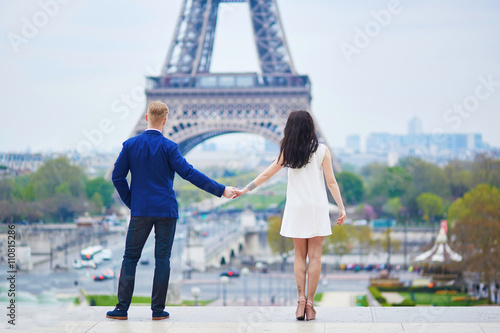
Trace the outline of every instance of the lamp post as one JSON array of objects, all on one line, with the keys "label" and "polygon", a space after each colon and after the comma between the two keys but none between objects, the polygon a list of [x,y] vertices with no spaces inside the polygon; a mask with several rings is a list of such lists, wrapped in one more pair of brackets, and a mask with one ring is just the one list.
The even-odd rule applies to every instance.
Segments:
[{"label": "lamp post", "polygon": [[199,297],[201,293],[201,289],[198,287],[192,287],[191,289],[191,293],[194,298],[194,305],[197,306],[198,306],[198,297]]},{"label": "lamp post", "polygon": [[260,307],[261,303],[261,273],[263,266],[264,265],[260,262],[258,262],[257,261],[256,266],[258,277],[258,304]]},{"label": "lamp post", "polygon": [[225,276],[222,276],[220,279],[220,281],[222,285],[222,290],[223,302],[223,306],[226,306],[226,287],[229,282],[229,277]]},{"label": "lamp post", "polygon": [[247,283],[249,271],[250,270],[246,267],[244,267],[241,271],[241,273],[244,278],[244,306],[247,306],[248,298],[248,292]]}]

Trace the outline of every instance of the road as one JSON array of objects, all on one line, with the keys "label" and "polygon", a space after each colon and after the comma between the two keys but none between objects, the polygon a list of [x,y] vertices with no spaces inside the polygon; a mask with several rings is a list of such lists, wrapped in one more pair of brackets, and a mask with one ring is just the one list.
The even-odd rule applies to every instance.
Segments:
[{"label": "road", "polygon": [[[19,272],[17,276],[17,290],[24,294],[38,295],[44,293],[77,295],[80,289],[84,289],[87,294],[116,294],[118,279],[114,279],[102,281],[94,281],[92,276],[110,268],[118,276],[124,251],[125,239],[125,234],[118,234],[107,238],[108,247],[113,251],[112,260],[103,262],[98,269],[82,269],[78,270],[71,268],[67,271],[50,271],[49,262],[38,264],[32,272]],[[180,281],[182,290],[182,299],[193,299],[190,289],[196,286],[202,290],[199,299],[210,300],[221,298],[223,287],[221,283],[219,274],[223,269],[214,270],[204,273],[194,272],[190,280],[183,280],[182,271],[185,266],[181,261],[187,235],[189,230],[207,246],[217,243],[226,235],[234,231],[237,226],[236,219],[228,218],[222,218],[219,223],[214,217],[209,216],[201,223],[191,225],[178,223],[171,259],[171,281]],[[293,305],[296,297],[295,284],[291,263],[286,274],[277,270],[271,271],[267,274],[252,272],[246,277],[231,278],[229,283],[226,287],[228,302],[236,303],[241,302],[246,298],[253,304],[268,304],[273,300],[275,304]],[[372,274],[364,272],[337,272],[323,277],[318,288],[318,292],[329,291],[365,291],[369,282],[369,278]],[[150,296],[152,285],[154,269],[154,232],[152,232],[145,245],[141,258],[150,260],[148,265],[139,264],[137,269],[134,295]],[[54,259],[53,265],[65,266],[67,261],[70,266],[75,259],[79,260],[80,256],[78,250],[68,253],[67,259],[63,256]],[[325,257],[324,262],[334,263],[335,257]],[[344,256],[343,260],[352,260],[357,261],[358,257]],[[378,262],[383,262],[385,258],[373,258]],[[6,267],[1,267],[2,271],[7,271]],[[411,278],[403,274],[403,278]]]}]

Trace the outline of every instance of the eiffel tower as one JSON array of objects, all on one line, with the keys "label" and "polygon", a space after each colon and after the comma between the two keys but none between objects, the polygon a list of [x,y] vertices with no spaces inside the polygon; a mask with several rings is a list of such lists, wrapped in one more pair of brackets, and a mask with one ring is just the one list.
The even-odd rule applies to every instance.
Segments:
[{"label": "eiffel tower", "polygon": [[[180,153],[185,154],[200,143],[213,137],[229,133],[241,132],[258,134],[279,146],[287,118],[290,112],[296,110],[305,110],[310,112],[311,90],[311,83],[308,76],[297,74],[292,62],[275,0],[184,0],[172,42],[161,75],[147,77],[146,90],[147,104],[154,100],[160,100],[170,107],[169,117],[163,133],[168,138],[179,144]],[[210,68],[219,4],[225,2],[247,2],[249,6],[261,73],[210,73]],[[143,132],[148,126],[142,115],[132,134],[137,135]],[[333,168],[339,172],[341,166],[333,156]],[[326,141],[317,126],[318,136],[321,143]]]}]

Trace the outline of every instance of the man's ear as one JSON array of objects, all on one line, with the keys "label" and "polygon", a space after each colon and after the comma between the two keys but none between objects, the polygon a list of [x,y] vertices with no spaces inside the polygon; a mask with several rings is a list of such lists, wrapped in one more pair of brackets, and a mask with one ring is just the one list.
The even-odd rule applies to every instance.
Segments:
[{"label": "man's ear", "polygon": [[167,117],[165,117],[163,123],[163,125],[165,125],[167,120]]},{"label": "man's ear", "polygon": [[147,122],[148,120],[148,114],[146,112],[145,119]]}]

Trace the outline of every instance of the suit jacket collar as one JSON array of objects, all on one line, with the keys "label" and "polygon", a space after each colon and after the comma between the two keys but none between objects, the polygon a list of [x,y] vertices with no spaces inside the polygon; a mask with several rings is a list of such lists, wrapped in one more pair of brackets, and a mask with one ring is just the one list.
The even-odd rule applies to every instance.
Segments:
[{"label": "suit jacket collar", "polygon": [[160,130],[154,129],[148,129],[143,132],[143,133],[147,134],[162,135],[162,132],[158,131]]}]

